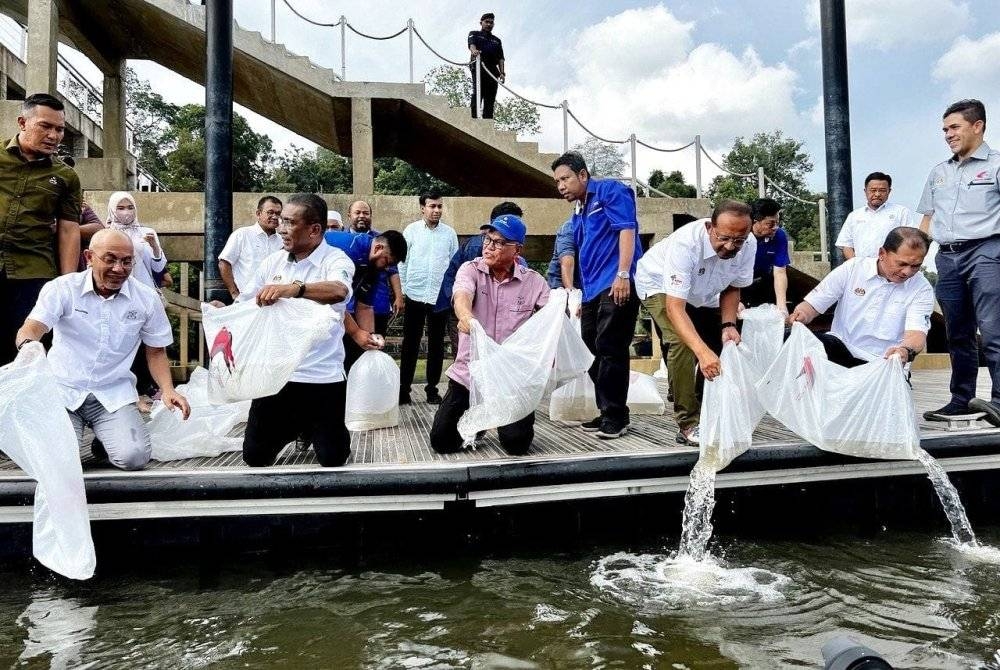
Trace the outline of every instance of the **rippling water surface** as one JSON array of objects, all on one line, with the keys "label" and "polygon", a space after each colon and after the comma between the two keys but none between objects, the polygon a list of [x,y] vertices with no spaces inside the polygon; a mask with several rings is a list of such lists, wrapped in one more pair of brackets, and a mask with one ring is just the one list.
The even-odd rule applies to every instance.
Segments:
[{"label": "rippling water surface", "polygon": [[[884,654],[897,668],[1000,668],[1000,567],[993,552],[968,553],[931,534],[885,533],[871,540],[840,536],[818,544],[795,541],[752,544],[725,540],[712,546],[713,559],[698,563],[673,557],[673,547],[602,547],[565,555],[518,554],[421,562],[416,553],[366,559],[359,567],[335,568],[335,559],[262,556],[229,558],[221,565],[182,566],[159,563],[104,569],[91,583],[71,584],[39,571],[0,573],[0,666],[34,668],[612,668],[731,668],[820,667],[820,646],[837,632],[846,633]],[[999,545],[1000,529],[976,528],[985,543]]]}]

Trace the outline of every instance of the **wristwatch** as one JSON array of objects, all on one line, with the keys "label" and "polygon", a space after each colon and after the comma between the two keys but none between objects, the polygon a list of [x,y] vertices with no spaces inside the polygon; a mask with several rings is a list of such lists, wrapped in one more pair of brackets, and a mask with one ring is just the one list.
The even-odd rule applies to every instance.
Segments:
[{"label": "wristwatch", "polygon": [[630,275],[629,272],[625,271],[619,271],[616,275],[617,280],[618,279],[622,279],[626,280],[630,279]]},{"label": "wristwatch", "polygon": [[912,362],[915,359],[919,352],[915,349],[908,347],[902,347],[907,351],[908,355],[908,362]]},{"label": "wristwatch", "polygon": [[306,285],[303,281],[299,280],[293,280],[291,284],[298,286],[298,291],[295,297],[299,298],[303,297],[306,289]]},{"label": "wristwatch", "polygon": [[736,323],[731,321],[729,321],[721,323],[721,328],[724,329],[728,327],[737,328],[737,324]]},{"label": "wristwatch", "polygon": [[20,351],[23,346],[31,342],[37,341],[30,338],[25,338],[16,345],[16,351]]}]

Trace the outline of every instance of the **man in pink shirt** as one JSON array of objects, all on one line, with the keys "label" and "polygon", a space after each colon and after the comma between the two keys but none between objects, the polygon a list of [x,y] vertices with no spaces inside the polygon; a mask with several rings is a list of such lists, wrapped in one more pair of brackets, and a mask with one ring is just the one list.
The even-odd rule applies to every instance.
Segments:
[{"label": "man in pink shirt", "polygon": [[[503,215],[494,219],[484,231],[483,257],[465,263],[458,269],[453,290],[453,308],[458,319],[459,345],[456,360],[446,373],[449,378],[448,390],[436,413],[430,435],[431,447],[439,453],[451,453],[461,449],[462,441],[457,429],[459,420],[469,406],[470,373],[468,368],[471,344],[469,336],[471,320],[475,319],[495,342],[502,343],[548,301],[549,289],[545,279],[538,273],[515,262],[525,241],[526,229],[521,219],[514,215]],[[498,428],[498,437],[502,447],[511,455],[523,455],[529,450],[534,434],[534,413],[516,422]]]}]

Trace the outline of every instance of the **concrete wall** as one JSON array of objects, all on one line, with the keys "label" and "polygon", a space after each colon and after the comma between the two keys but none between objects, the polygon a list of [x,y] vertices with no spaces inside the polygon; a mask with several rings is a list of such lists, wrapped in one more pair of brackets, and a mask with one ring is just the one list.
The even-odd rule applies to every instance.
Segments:
[{"label": "concrete wall", "polygon": [[[157,230],[170,260],[200,261],[203,256],[203,238],[204,198],[202,193],[144,193],[135,193],[139,221]],[[525,254],[529,259],[547,260],[551,254],[553,237],[557,229],[571,214],[571,206],[559,198],[514,198],[524,211],[530,239]],[[710,215],[710,203],[704,199],[639,198],[638,203],[641,230],[645,241],[661,239],[674,229],[674,215],[702,217]],[[445,199],[444,221],[455,227],[459,235],[476,234],[500,199],[481,197],[449,197]],[[365,198],[372,204],[374,225],[378,229],[400,229],[421,217],[417,196],[398,196],[376,195]],[[234,227],[252,224],[257,203],[262,193],[238,193],[233,195]],[[84,196],[102,219],[106,216],[110,191],[87,191]],[[356,197],[349,194],[324,195],[328,205],[344,214]],[[283,200],[288,194],[275,194]]]}]

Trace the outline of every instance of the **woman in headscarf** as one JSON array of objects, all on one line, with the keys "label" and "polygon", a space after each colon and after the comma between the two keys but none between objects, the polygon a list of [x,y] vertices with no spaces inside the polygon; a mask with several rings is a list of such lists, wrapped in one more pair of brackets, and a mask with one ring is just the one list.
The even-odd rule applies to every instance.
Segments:
[{"label": "woman in headscarf", "polygon": [[159,287],[153,276],[164,271],[167,261],[156,233],[153,229],[140,225],[135,200],[129,192],[115,192],[109,197],[108,210],[105,226],[122,231],[132,239],[135,250],[135,258],[132,274],[137,280],[155,289]]}]

